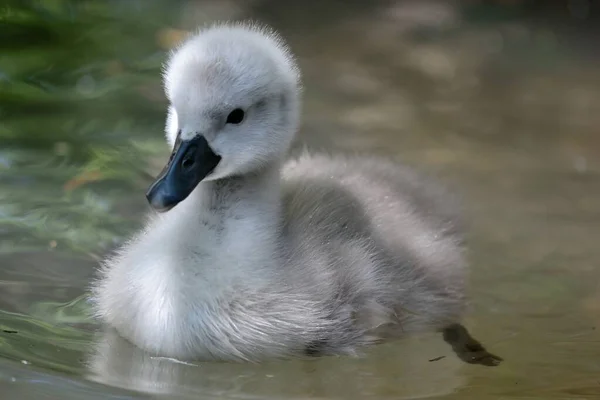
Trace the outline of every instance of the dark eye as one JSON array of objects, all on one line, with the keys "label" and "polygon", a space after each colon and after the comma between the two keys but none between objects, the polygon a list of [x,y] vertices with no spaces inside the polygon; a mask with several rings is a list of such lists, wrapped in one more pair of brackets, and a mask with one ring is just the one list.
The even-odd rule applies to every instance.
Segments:
[{"label": "dark eye", "polygon": [[229,114],[227,118],[226,123],[231,124],[238,124],[242,122],[244,118],[245,114],[243,110],[239,108],[235,109]]}]

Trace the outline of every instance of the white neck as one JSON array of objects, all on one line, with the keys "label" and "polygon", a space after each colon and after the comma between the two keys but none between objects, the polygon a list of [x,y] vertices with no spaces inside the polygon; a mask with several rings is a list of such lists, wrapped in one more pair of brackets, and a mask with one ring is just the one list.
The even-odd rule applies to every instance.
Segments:
[{"label": "white neck", "polygon": [[[280,168],[277,164],[258,173],[214,181],[202,182],[187,199],[165,216],[164,222],[173,228],[172,251],[177,257],[188,255],[178,263],[171,264],[171,268],[184,268],[180,271],[185,274],[192,272],[196,278],[206,282],[197,282],[224,289],[236,284],[241,280],[247,281],[253,277],[264,280],[264,274],[276,267],[278,261],[274,255],[281,254],[279,237],[281,205],[280,192]],[[187,247],[182,250],[179,246]]]},{"label": "white neck", "polygon": [[280,169],[277,165],[262,170],[258,173],[226,178],[214,181],[208,181],[200,183],[190,196],[190,200],[198,215],[204,219],[212,219],[216,222],[225,223],[238,212],[249,211],[255,212],[244,217],[259,216],[264,213],[279,212],[280,200]]},{"label": "white neck", "polygon": [[[228,303],[265,293],[281,286],[277,283],[282,265],[283,245],[281,238],[279,164],[260,173],[200,184],[189,197],[167,213],[158,216],[111,270],[107,272],[105,290],[99,290],[100,313],[119,329],[122,334],[139,342],[146,348],[182,355],[187,354],[187,344],[196,341],[198,345],[211,347],[208,343],[231,327],[221,324],[223,313],[232,312]],[[225,351],[215,342],[216,351]],[[244,312],[235,318],[243,319]]]}]

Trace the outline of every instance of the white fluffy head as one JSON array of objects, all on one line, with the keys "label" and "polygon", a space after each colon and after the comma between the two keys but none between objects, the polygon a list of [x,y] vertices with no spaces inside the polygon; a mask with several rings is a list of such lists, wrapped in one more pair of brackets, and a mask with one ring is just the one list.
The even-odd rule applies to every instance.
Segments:
[{"label": "white fluffy head", "polygon": [[[275,33],[267,28],[251,24],[215,25],[192,36],[173,52],[165,67],[164,80],[166,94],[170,103],[166,129],[167,140],[172,147],[179,131],[183,141],[202,134],[215,152],[223,158],[208,179],[215,179],[252,172],[281,159],[288,150],[298,126],[300,107],[300,74],[292,55],[282,39]],[[242,109],[245,117],[239,124],[227,123],[228,115],[235,109]]]}]

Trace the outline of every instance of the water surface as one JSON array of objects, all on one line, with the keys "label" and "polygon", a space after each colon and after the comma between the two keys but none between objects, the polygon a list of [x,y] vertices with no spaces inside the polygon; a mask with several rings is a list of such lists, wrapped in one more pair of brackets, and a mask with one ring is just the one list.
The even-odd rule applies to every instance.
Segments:
[{"label": "water surface", "polygon": [[[440,1],[395,2],[325,1],[288,3],[260,0],[244,2],[198,1],[5,1],[0,7],[0,336],[0,389],[7,398],[294,398],[298,399],[359,398],[583,399],[600,397],[600,283],[598,233],[600,218],[600,84],[597,17],[579,1],[567,7],[466,6]],[[337,358],[245,365],[218,363],[186,364],[150,357],[90,321],[83,296],[99,259],[141,225],[147,207],[143,193],[168,156],[162,135],[165,102],[160,85],[160,65],[167,51],[188,31],[208,20],[254,17],[274,25],[289,39],[304,72],[305,92],[304,124],[297,143],[316,149],[374,153],[396,158],[439,177],[462,194],[469,222],[472,308],[465,322],[474,335],[506,360],[499,368],[487,368],[462,364],[438,335],[425,335],[375,347],[362,359]]]}]

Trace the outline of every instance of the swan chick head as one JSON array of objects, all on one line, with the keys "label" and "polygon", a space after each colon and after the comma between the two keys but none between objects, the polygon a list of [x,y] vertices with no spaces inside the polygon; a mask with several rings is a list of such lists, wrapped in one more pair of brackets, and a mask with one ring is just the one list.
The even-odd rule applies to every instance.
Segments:
[{"label": "swan chick head", "polygon": [[171,54],[164,71],[165,92],[170,104],[168,112],[166,131],[167,140],[173,148],[171,159],[157,180],[147,192],[148,201],[159,211],[166,211],[187,197],[201,180],[214,180],[257,172],[280,161],[287,153],[298,127],[300,107],[300,74],[295,61],[287,46],[277,34],[266,27],[250,24],[222,24],[198,31]]}]

